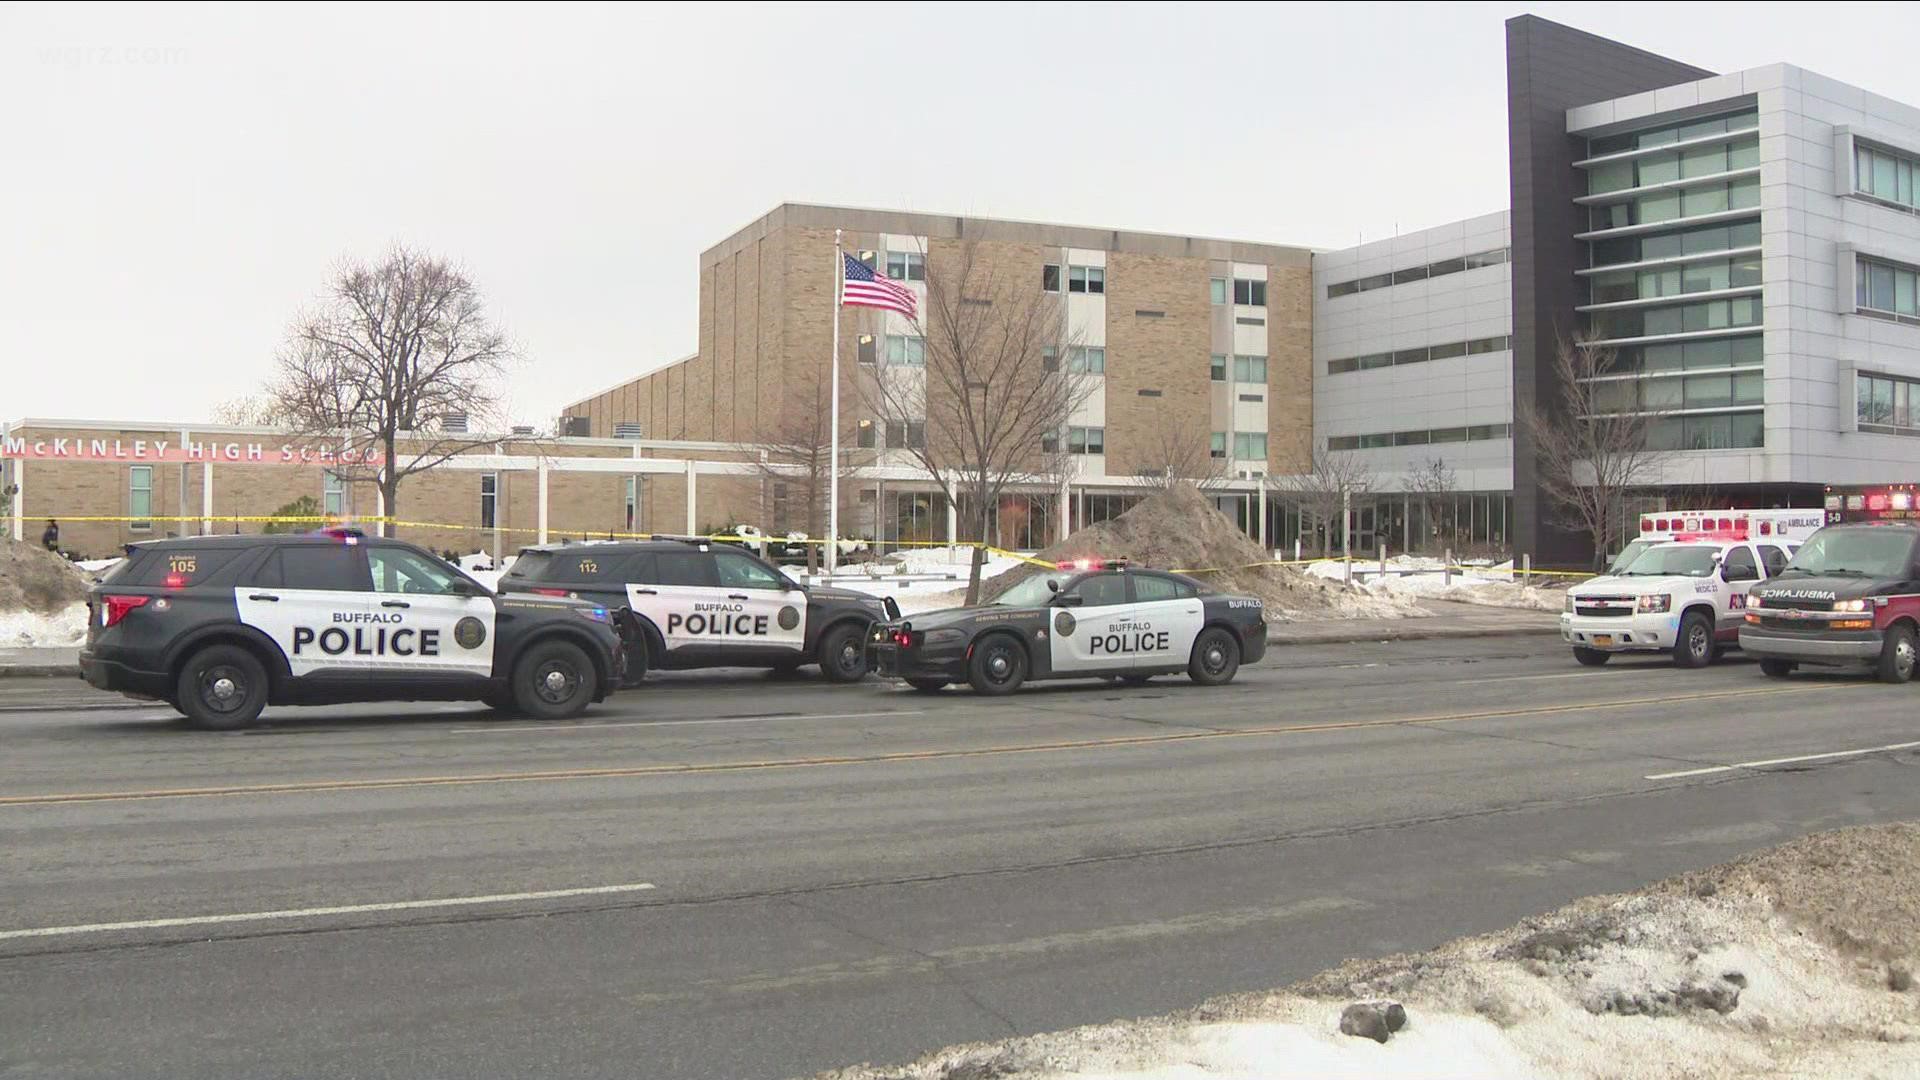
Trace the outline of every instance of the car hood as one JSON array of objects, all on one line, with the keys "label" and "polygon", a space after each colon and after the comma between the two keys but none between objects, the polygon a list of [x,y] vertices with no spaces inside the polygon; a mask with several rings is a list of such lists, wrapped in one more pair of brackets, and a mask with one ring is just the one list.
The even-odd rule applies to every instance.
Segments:
[{"label": "car hood", "polygon": [[1860,598],[1898,591],[1899,581],[1851,575],[1819,576],[1795,574],[1784,579],[1762,583],[1750,590],[1749,595],[1761,604],[1818,602]]},{"label": "car hood", "polygon": [[1716,580],[1712,577],[1694,577],[1683,575],[1665,575],[1661,576],[1608,576],[1595,578],[1572,587],[1571,592],[1576,597],[1633,595],[1658,593]]}]

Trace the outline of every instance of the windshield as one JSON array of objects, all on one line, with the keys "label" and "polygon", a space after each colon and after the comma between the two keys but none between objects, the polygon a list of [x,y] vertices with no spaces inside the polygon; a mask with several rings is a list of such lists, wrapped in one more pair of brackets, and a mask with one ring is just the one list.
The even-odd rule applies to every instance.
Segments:
[{"label": "windshield", "polygon": [[1914,535],[1903,529],[1866,528],[1862,529],[1829,529],[1818,532],[1799,549],[1781,575],[1855,575],[1888,578],[1904,578],[1908,576]]},{"label": "windshield", "polygon": [[1058,582],[1063,588],[1073,575],[1066,573],[1042,573],[1019,583],[990,603],[997,606],[1034,607],[1048,605],[1054,593],[1048,582]]},{"label": "windshield", "polygon": [[1636,540],[1629,543],[1614,559],[1606,572],[1611,575],[1617,575],[1622,573],[1643,553],[1654,545],[1655,541],[1643,540]]},{"label": "windshield", "polygon": [[1714,571],[1719,548],[1715,547],[1693,546],[1652,546],[1637,557],[1621,576],[1673,576],[1706,577]]}]

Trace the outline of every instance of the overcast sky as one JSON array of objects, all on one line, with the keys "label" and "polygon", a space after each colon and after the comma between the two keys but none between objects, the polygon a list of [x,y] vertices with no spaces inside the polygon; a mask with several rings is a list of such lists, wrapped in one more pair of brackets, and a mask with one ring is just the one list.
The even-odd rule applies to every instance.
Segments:
[{"label": "overcast sky", "polygon": [[1791,62],[1908,102],[1920,102],[1913,5],[1669,5],[1662,4],[1210,5],[732,5],[307,7],[0,6],[0,419],[42,416],[191,421],[260,383],[289,323],[344,257],[372,259],[399,240],[460,260],[528,357],[510,392],[516,418],[545,425],[562,405],[695,349],[698,253],[782,201],[813,201],[1336,246],[1500,209],[1506,204],[1503,19],[1526,10],[1717,71]]}]

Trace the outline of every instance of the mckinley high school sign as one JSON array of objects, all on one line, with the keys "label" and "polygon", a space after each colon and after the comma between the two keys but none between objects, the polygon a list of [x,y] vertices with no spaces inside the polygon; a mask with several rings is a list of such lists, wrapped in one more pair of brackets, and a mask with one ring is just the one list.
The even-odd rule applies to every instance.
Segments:
[{"label": "mckinley high school sign", "polygon": [[10,436],[0,438],[0,457],[23,459],[105,462],[227,462],[289,464],[379,464],[379,450],[362,450],[349,446],[282,444],[277,446],[255,442],[190,441],[182,443],[160,440],[122,437],[106,438],[65,437],[34,439]]}]

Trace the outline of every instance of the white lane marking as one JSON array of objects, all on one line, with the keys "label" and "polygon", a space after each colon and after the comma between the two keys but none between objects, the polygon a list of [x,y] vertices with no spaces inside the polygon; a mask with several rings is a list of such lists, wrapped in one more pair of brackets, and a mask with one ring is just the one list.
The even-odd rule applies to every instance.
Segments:
[{"label": "white lane marking", "polygon": [[1602,677],[1637,674],[1629,669],[1615,669],[1611,671],[1588,671],[1530,675],[1504,676],[1479,679],[1455,680],[1456,683],[1482,683],[1516,681]]},{"label": "white lane marking", "polygon": [[245,913],[164,918],[122,922],[46,927],[0,931],[0,941],[33,938],[247,922],[304,919],[343,915],[459,907],[639,892],[655,889],[649,882],[555,890],[322,907]]},{"label": "white lane marking", "polygon": [[1649,781],[1689,777],[1803,762],[1874,754],[1920,747],[1920,741],[1916,741],[1859,749],[1796,756],[1746,762],[1650,775],[1643,778]]},{"label": "white lane marking", "polygon": [[884,711],[832,714],[771,714],[741,717],[675,720],[650,720],[608,723],[587,723],[554,726],[530,725],[449,729],[449,734],[482,734],[527,732],[568,733],[619,728],[752,723],[782,720],[821,720],[923,715],[924,710],[891,710]]}]

